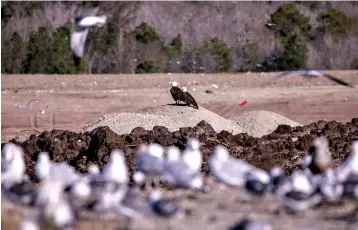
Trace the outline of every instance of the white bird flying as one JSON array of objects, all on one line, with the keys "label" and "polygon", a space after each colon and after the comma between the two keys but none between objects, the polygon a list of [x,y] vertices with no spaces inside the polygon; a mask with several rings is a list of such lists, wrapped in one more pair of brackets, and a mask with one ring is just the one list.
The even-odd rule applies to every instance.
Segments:
[{"label": "white bird flying", "polygon": [[87,37],[89,30],[90,27],[94,26],[101,27],[105,25],[107,21],[107,16],[103,15],[104,16],[86,16],[80,15],[82,16],[77,16],[75,19],[75,29],[72,31],[71,36],[71,41],[70,46],[72,51],[74,55],[74,61],[76,66],[78,66],[84,54],[84,50]]},{"label": "white bird flying", "polygon": [[346,81],[341,80],[338,78],[329,74],[316,70],[307,69],[304,69],[296,71],[291,71],[285,72],[277,76],[276,76],[275,80],[281,79],[282,78],[286,76],[295,75],[300,75],[304,77],[325,77],[332,81],[344,86],[355,88],[355,87],[353,84],[345,82]]}]

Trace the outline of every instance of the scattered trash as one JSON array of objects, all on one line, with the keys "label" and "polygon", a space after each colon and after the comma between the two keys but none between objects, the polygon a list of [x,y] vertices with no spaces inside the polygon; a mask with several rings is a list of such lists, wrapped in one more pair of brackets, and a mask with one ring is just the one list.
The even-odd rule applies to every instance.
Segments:
[{"label": "scattered trash", "polygon": [[204,93],[209,93],[207,94],[212,93],[213,93],[213,91],[209,89],[208,89],[204,91],[206,92]]},{"label": "scattered trash", "polygon": [[192,91],[196,91],[196,88],[192,88]]},{"label": "scattered trash", "polygon": [[211,85],[215,88],[218,88],[219,86],[215,84],[213,84]]},{"label": "scattered trash", "polygon": [[243,106],[248,103],[247,102],[247,101],[242,101],[239,105],[239,106]]},{"label": "scattered trash", "polygon": [[167,73],[167,75],[172,75],[172,73]]}]

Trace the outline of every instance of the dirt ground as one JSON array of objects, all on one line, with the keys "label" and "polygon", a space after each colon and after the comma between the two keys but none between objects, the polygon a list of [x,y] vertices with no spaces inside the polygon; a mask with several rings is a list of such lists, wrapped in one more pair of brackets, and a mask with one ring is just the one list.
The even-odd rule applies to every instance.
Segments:
[{"label": "dirt ground", "polygon": [[[26,137],[37,131],[57,129],[66,129],[74,131],[78,131],[85,125],[90,123],[104,114],[123,112],[136,112],[145,110],[165,104],[172,103],[172,98],[168,91],[170,87],[169,81],[178,81],[181,86],[187,85],[188,90],[196,99],[199,105],[226,118],[233,117],[244,111],[257,110],[265,110],[278,113],[302,124],[307,124],[321,119],[326,120],[348,121],[358,114],[358,89],[352,89],[339,86],[323,78],[307,79],[294,76],[276,82],[272,79],[278,73],[239,73],[235,74],[171,74],[131,75],[35,75],[2,75],[1,80],[2,97],[1,101],[2,141],[5,141],[15,136]],[[358,71],[330,71],[330,73],[358,85]],[[247,104],[239,107],[239,103],[246,100]],[[204,93],[208,89],[213,90],[212,94]],[[212,84],[216,84],[219,88],[214,88]],[[41,113],[46,106],[48,107]]]},{"label": "dirt ground", "polygon": [[[213,147],[218,144],[226,145],[232,154],[266,170],[275,165],[281,165],[288,173],[298,167],[297,163],[308,149],[316,136],[325,135],[330,141],[330,149],[337,165],[349,154],[351,141],[358,138],[358,89],[350,89],[336,86],[324,79],[315,79],[307,80],[295,77],[274,83],[272,79],[276,73],[249,73],[243,74],[167,75],[169,74],[136,76],[132,75],[72,76],[56,76],[36,75],[32,76],[10,75],[2,75],[2,144],[15,136],[21,136],[22,141],[31,134],[35,134],[29,140],[18,142],[24,148],[28,174],[33,175],[34,162],[39,151],[50,151],[52,159],[56,161],[67,161],[82,172],[86,172],[88,163],[93,162],[102,167],[108,161],[108,151],[115,146],[125,150],[129,167],[133,172],[133,147],[143,142],[157,141],[164,146],[175,145],[182,149],[187,138],[193,136],[198,138],[203,144],[204,163],[203,170],[207,174],[207,160]],[[85,125],[105,114],[117,112],[135,112],[145,110],[165,104],[172,103],[172,98],[165,88],[170,89],[169,80],[176,80],[182,85],[189,85],[188,89],[197,100],[199,105],[226,118],[234,117],[243,111],[256,110],[266,110],[276,112],[302,124],[316,123],[303,127],[291,128],[287,126],[281,126],[272,134],[259,138],[254,138],[244,134],[235,135],[224,131],[217,133],[207,123],[202,122],[193,128],[185,128],[175,132],[170,132],[162,126],[148,131],[138,127],[128,135],[119,135],[106,128],[99,128],[82,134],[65,131],[44,132],[39,135],[38,131],[58,129],[78,132]],[[274,229],[358,229],[357,218],[351,220],[345,216],[354,206],[354,202],[346,202],[345,205],[319,207],[303,215],[294,216],[283,213],[276,213],[278,203],[270,196],[256,202],[241,191],[234,191],[232,199],[226,192],[215,189],[212,193],[191,195],[190,199],[182,193],[178,194],[182,204],[191,214],[183,220],[166,221],[159,219],[144,220],[133,223],[132,229],[191,229],[194,225],[196,229],[225,229],[238,220],[246,216],[268,221],[274,225]],[[108,221],[85,220],[79,221],[77,229],[114,229],[124,222],[120,220]],[[12,211],[2,211],[2,225],[9,229],[15,229],[20,217],[26,210],[18,208]],[[332,71],[331,73],[339,76],[358,85],[358,71]],[[212,94],[205,94],[206,89],[214,90]],[[244,106],[239,106],[240,101],[249,102]],[[318,120],[336,120],[341,122],[327,122]],[[30,100],[42,99],[44,101],[33,101],[27,106]],[[220,86],[215,88],[212,84]]]}]

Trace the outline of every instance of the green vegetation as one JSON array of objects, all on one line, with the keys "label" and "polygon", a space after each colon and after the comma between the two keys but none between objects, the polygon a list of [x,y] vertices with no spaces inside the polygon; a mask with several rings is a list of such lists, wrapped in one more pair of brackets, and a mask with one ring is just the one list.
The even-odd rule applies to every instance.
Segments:
[{"label": "green vegetation", "polygon": [[257,64],[258,64],[258,54],[257,56],[258,48],[259,48],[257,44],[258,43],[250,43],[244,46],[243,47],[244,52],[248,55],[248,57],[250,65],[250,69],[253,70],[255,69]]},{"label": "green vegetation", "polygon": [[275,35],[279,37],[283,46],[283,51],[274,59],[275,64],[273,66],[279,70],[288,70],[301,68],[305,66],[308,55],[308,50],[306,46],[306,38],[311,37],[310,30],[311,32],[311,26],[309,23],[309,18],[301,14],[296,8],[294,4],[282,4],[271,16],[266,25],[269,30],[275,33]]},{"label": "green vegetation", "polygon": [[295,5],[290,3],[291,4],[282,4],[271,16],[266,25],[269,30],[273,32],[282,39],[288,39],[288,37],[298,33],[302,34],[304,36],[309,37],[310,35],[311,26],[309,23],[309,18],[305,16],[299,12]]},{"label": "green vegetation", "polygon": [[139,74],[152,73],[158,73],[160,70],[159,64],[152,60],[147,60],[137,65],[135,72],[135,73]]},{"label": "green vegetation", "polygon": [[117,24],[112,22],[108,22],[105,27],[106,28],[100,27],[92,27],[89,31],[86,43],[86,48],[89,48],[90,52],[97,52],[101,54],[106,54],[109,50],[118,46],[118,44],[119,28]]},{"label": "green vegetation", "polygon": [[171,58],[176,57],[181,55],[182,53],[182,38],[181,34],[179,34],[174,38],[173,38],[172,42],[167,46],[164,45],[163,48],[167,53],[170,59]]},{"label": "green vegetation", "polygon": [[214,55],[216,60],[219,65],[219,72],[228,72],[232,70],[232,50],[226,43],[226,42],[221,39],[217,38],[219,37],[215,37],[204,42],[204,49],[208,51],[213,55]]},{"label": "green vegetation", "polygon": [[134,33],[136,40],[145,44],[156,41],[160,41],[160,36],[156,33],[155,29],[147,24],[148,23],[142,22],[134,31]]},{"label": "green vegetation", "polygon": [[40,27],[38,31],[31,34],[29,43],[28,44],[27,53],[25,61],[24,60],[25,73],[38,73],[61,74],[68,74],[82,72],[86,71],[86,64],[82,60],[82,64],[79,68],[75,68],[69,42],[71,30],[67,26],[63,26],[58,28],[51,34],[49,30],[45,27]]},{"label": "green vegetation", "polygon": [[306,66],[306,62],[308,55],[308,50],[305,44],[301,38],[297,35],[292,35],[294,36],[290,36],[288,40],[284,43],[284,49],[283,51],[275,61],[277,65],[277,69],[282,70],[287,70],[298,69]]},{"label": "green vegetation", "polygon": [[53,67],[51,64],[51,51],[52,49],[50,33],[46,27],[40,27],[37,32],[32,32],[30,36],[30,40],[28,44],[28,53],[27,55],[25,69],[27,73],[53,73]]},{"label": "green vegetation", "polygon": [[320,13],[318,17],[317,16],[317,21],[321,23],[321,25],[317,28],[322,32],[326,32],[330,33],[335,36],[339,34],[342,34],[346,32],[353,27],[357,25],[357,21],[353,18],[348,17],[343,11],[340,11],[335,9],[331,9],[326,12]]},{"label": "green vegetation", "polygon": [[22,66],[24,43],[20,35],[16,32],[14,32],[9,40],[5,41],[2,49],[1,62],[1,67],[2,73],[21,73],[22,71]]}]

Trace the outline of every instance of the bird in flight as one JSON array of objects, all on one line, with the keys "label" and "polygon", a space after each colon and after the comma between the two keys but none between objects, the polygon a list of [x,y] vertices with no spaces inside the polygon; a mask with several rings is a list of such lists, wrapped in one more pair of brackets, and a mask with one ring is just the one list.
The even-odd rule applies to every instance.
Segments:
[{"label": "bird in flight", "polygon": [[275,81],[276,80],[280,79],[286,76],[293,75],[300,75],[304,77],[325,77],[332,81],[336,82],[338,84],[348,87],[355,88],[354,84],[348,83],[332,75],[316,70],[306,69],[301,69],[303,70],[291,71],[285,72],[275,77]]},{"label": "bird in flight", "polygon": [[94,26],[101,27],[105,25],[107,21],[107,16],[104,15],[100,16],[94,16],[94,15],[98,10],[98,8],[92,12],[92,15],[87,16],[81,15],[76,17],[75,20],[75,29],[72,31],[71,36],[71,41],[70,46],[73,53],[74,60],[75,66],[79,66],[82,58],[84,54],[85,43],[87,38],[88,32],[90,27]]}]

